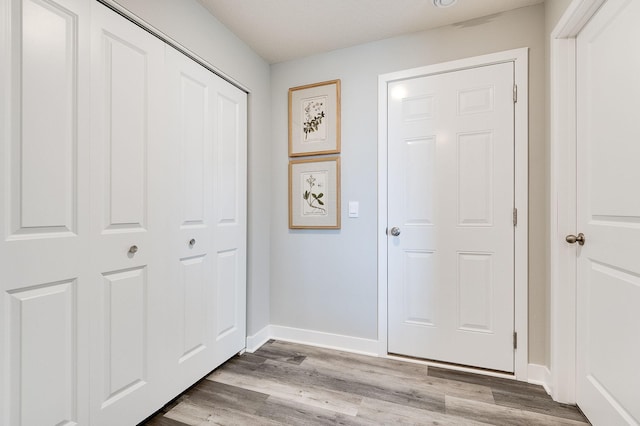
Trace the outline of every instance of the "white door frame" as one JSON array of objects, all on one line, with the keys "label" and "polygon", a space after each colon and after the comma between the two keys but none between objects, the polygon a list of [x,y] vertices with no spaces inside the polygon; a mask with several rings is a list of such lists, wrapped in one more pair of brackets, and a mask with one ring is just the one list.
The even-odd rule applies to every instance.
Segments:
[{"label": "white door frame", "polygon": [[518,88],[515,112],[515,205],[518,210],[518,224],[515,229],[515,307],[514,329],[518,335],[518,346],[515,352],[515,379],[528,381],[528,151],[528,47],[401,71],[380,75],[378,89],[378,344],[378,356],[387,357],[387,315],[387,291],[388,287],[387,274],[387,204],[388,200],[387,185],[387,85],[393,81],[454,71],[507,62],[515,62],[515,82]]},{"label": "white door frame", "polygon": [[576,293],[577,288],[576,271],[577,261],[574,248],[565,242],[565,235],[576,233],[576,205],[577,201],[576,184],[576,158],[577,153],[576,118],[576,38],[578,34],[606,0],[573,0],[551,34],[550,103],[550,158],[551,164],[550,195],[550,270],[551,274],[550,311],[550,348],[551,394],[554,400],[565,403],[574,404],[576,400]]}]

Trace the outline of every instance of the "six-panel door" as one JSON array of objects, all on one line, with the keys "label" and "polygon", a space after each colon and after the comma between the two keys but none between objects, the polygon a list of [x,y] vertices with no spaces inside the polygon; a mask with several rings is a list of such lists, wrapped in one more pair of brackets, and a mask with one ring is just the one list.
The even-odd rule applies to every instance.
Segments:
[{"label": "six-panel door", "polygon": [[514,147],[513,62],[500,64],[393,82],[388,86],[388,128],[389,135],[388,168],[388,227],[399,227],[399,236],[389,235],[388,352],[509,372],[514,372],[513,330],[514,326],[514,228],[512,217],[514,202]]}]

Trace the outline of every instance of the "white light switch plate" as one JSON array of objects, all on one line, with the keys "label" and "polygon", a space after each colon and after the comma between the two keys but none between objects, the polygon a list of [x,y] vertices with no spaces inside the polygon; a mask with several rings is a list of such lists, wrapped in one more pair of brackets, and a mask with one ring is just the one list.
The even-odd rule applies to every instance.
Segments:
[{"label": "white light switch plate", "polygon": [[348,206],[348,215],[350,218],[354,218],[359,217],[359,202],[355,201],[349,201]]}]

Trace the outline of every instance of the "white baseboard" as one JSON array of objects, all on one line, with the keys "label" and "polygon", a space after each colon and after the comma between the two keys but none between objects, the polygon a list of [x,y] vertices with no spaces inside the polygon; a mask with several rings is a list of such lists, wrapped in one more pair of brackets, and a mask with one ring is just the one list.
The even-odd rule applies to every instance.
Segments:
[{"label": "white baseboard", "polygon": [[274,339],[320,347],[367,355],[374,356],[378,356],[378,351],[379,341],[372,339],[368,339],[322,332],[304,329],[273,325],[268,325],[252,336],[248,336],[246,344],[247,346],[246,351],[252,353],[265,343],[270,339]]},{"label": "white baseboard", "polygon": [[262,329],[255,334],[251,336],[247,336],[246,341],[246,352],[253,353],[263,345],[270,339],[272,338],[271,326],[267,325]]},{"label": "white baseboard", "polygon": [[528,364],[528,382],[534,384],[541,385],[549,395],[552,395],[551,386],[551,375],[550,371],[547,367],[543,365],[533,364]]}]

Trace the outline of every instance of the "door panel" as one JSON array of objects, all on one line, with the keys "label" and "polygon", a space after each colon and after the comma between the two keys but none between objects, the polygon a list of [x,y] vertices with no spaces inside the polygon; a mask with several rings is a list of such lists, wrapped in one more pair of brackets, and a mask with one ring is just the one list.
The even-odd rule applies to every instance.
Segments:
[{"label": "door panel", "polygon": [[640,173],[637,163],[640,158],[640,128],[635,111],[640,110],[640,97],[636,96],[640,71],[637,50],[631,47],[632,40],[640,40],[640,30],[637,23],[640,18],[640,3],[632,1],[609,0],[578,35],[577,44],[578,195],[577,214],[578,232],[584,232],[586,239],[584,246],[576,246],[578,259],[577,338],[577,402],[594,425],[615,425],[640,424],[640,371],[636,362],[640,357],[640,278],[640,264],[637,259],[640,252],[640,199],[636,196]]},{"label": "door panel", "polygon": [[164,43],[96,2],[92,2],[92,209],[91,269],[94,275],[94,304],[91,352],[92,366],[92,425],[131,424],[142,420],[167,401],[161,397],[167,386],[162,367],[164,355],[161,349],[164,336],[167,285],[164,236],[164,198],[158,198],[163,181],[149,178],[161,175],[166,147],[160,124],[164,122],[163,91]]},{"label": "door panel", "polygon": [[514,203],[514,149],[513,62],[417,78],[390,83],[388,89],[389,168],[388,227],[400,227],[401,235],[389,237],[388,352],[509,372],[514,372],[513,330],[514,326],[514,229],[512,218]]},{"label": "door panel", "polygon": [[0,423],[9,425],[52,424],[71,425],[88,422],[88,379],[81,373],[87,369],[88,310],[90,278],[88,264],[88,194],[89,151],[83,143],[89,136],[88,44],[89,16],[88,3],[79,0],[3,1],[0,19],[11,23],[2,39],[1,81],[0,150],[0,295]]},{"label": "door panel", "polygon": [[215,335],[214,358],[216,367],[243,349],[246,344],[246,217],[247,159],[247,95],[240,90],[218,79],[211,104],[215,106],[214,133],[214,204],[213,250],[216,254],[215,269],[215,327]]},{"label": "door panel", "polygon": [[167,225],[170,238],[170,259],[178,268],[172,271],[170,292],[176,304],[168,314],[171,318],[170,335],[176,336],[176,341],[169,345],[171,373],[176,379],[176,391],[181,391],[211,370],[212,345],[211,332],[214,297],[213,288],[214,267],[212,262],[213,191],[213,109],[211,103],[211,93],[214,89],[216,76],[171,48],[166,48],[167,68],[166,79],[168,88],[169,116],[170,158],[180,158],[179,166],[167,170],[167,175],[179,197],[179,205],[168,219]]},{"label": "door panel", "polygon": [[148,369],[146,344],[148,340],[147,331],[149,327],[145,305],[148,296],[145,266],[131,269],[111,272],[103,274],[102,299],[104,303],[102,310],[105,314],[103,335],[105,356],[104,373],[105,382],[102,407],[108,406],[144,385],[148,380],[147,373]]},{"label": "door panel", "polygon": [[147,130],[147,112],[150,107],[146,91],[149,89],[148,62],[147,58],[148,52],[142,51],[130,41],[126,42],[105,31],[102,36],[102,46],[105,57],[100,75],[104,78],[106,96],[104,100],[105,126],[105,166],[107,187],[105,192],[108,215],[105,229],[146,228],[147,196],[146,192],[147,178],[146,156],[148,139],[146,134]]},{"label": "door panel", "polygon": [[[76,382],[77,366],[75,360],[78,353],[78,341],[75,335],[78,326],[77,309],[77,280],[70,280],[61,282],[50,283],[9,292],[10,343],[14,348],[10,364],[15,367],[12,371],[12,383],[19,384],[12,389],[20,401],[19,424],[29,425],[44,424],[73,424],[78,418],[76,407],[78,396],[78,388]],[[42,383],[43,379],[52,381],[47,383]]]}]

